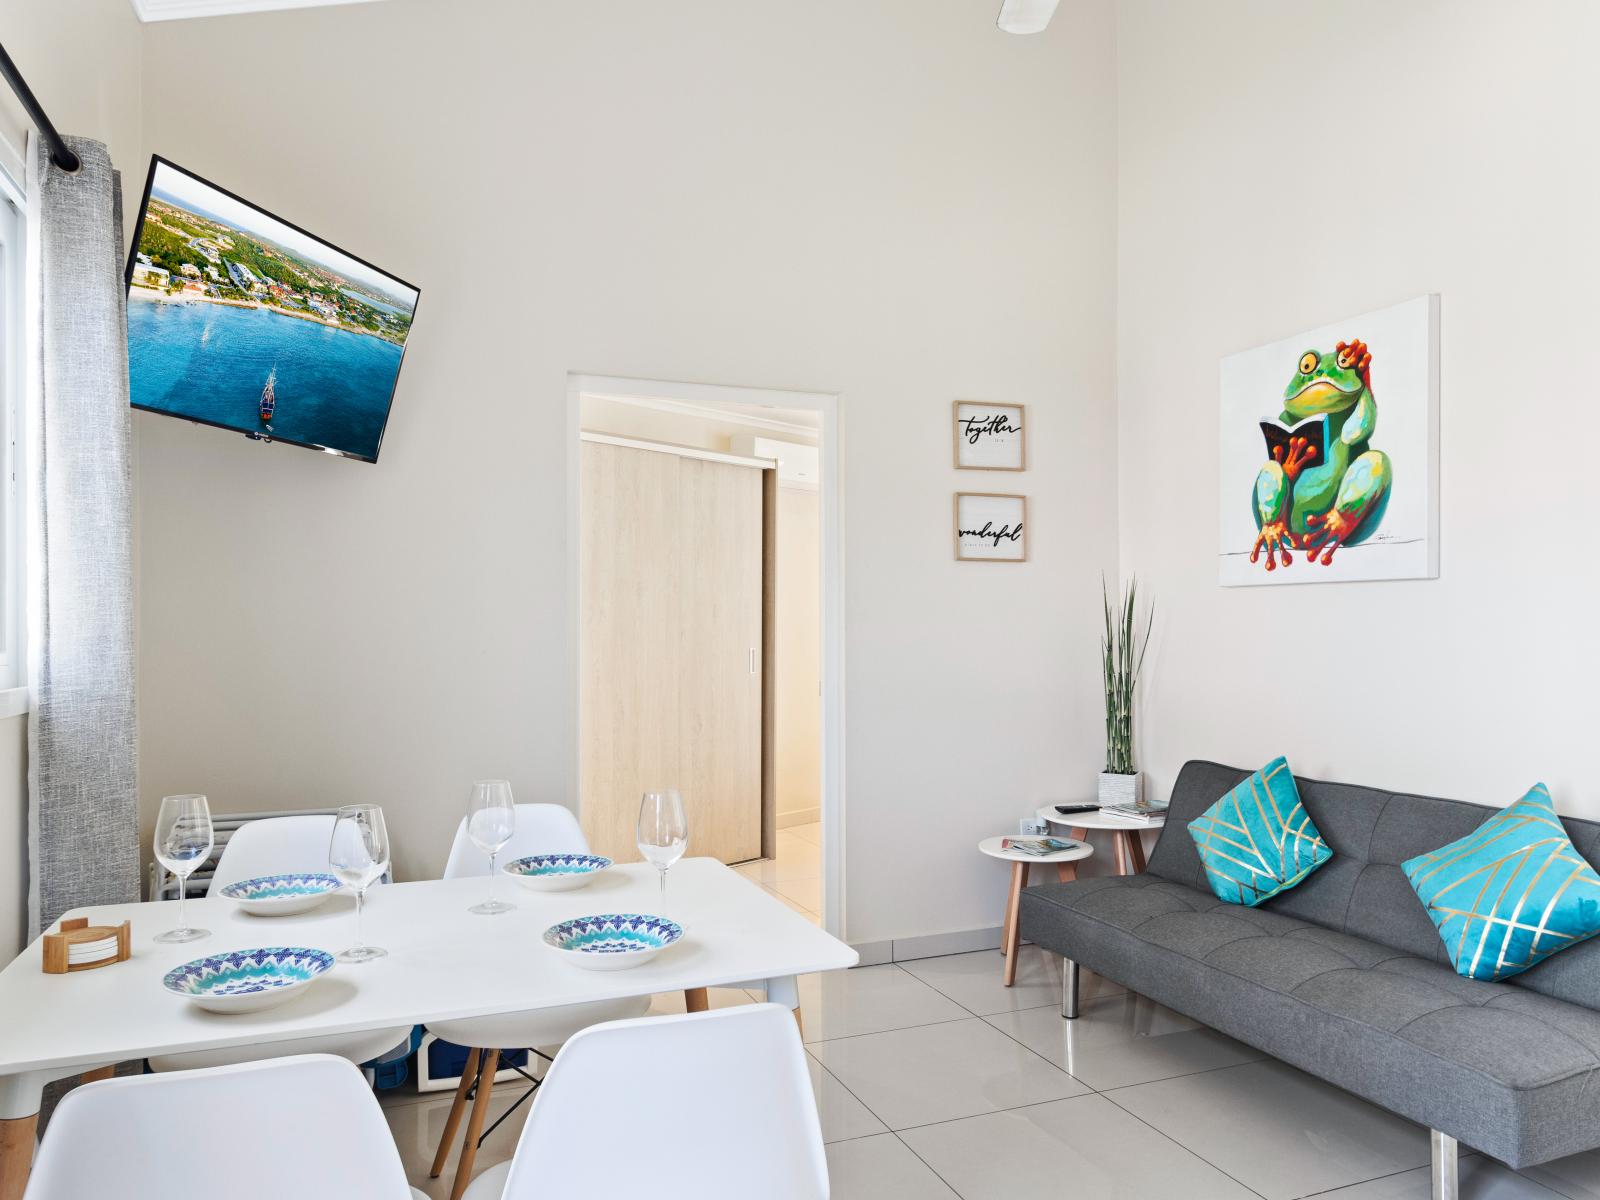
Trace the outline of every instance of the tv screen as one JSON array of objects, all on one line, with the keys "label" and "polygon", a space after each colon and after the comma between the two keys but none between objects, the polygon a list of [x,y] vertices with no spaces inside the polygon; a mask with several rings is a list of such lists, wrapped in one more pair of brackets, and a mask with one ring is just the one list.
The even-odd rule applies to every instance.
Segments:
[{"label": "tv screen", "polygon": [[130,389],[135,408],[376,463],[419,293],[416,288],[158,156],[152,162],[127,270]]}]

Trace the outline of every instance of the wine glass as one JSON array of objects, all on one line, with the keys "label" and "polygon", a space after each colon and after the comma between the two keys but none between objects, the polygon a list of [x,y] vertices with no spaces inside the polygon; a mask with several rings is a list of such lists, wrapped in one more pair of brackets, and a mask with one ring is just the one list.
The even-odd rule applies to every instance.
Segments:
[{"label": "wine glass", "polygon": [[659,872],[661,901],[665,904],[667,871],[685,852],[688,837],[686,816],[681,797],[675,789],[644,792],[636,829],[637,845],[643,857],[654,865]]},{"label": "wine glass", "polygon": [[468,911],[478,914],[490,915],[513,911],[515,905],[494,898],[497,853],[512,839],[516,825],[516,812],[510,784],[505,780],[484,780],[473,783],[468,803],[467,831],[474,844],[489,857],[488,895],[484,902],[471,906]]},{"label": "wine glass", "polygon": [[390,846],[382,809],[376,805],[353,805],[340,808],[337,813],[329,848],[329,862],[333,873],[352,888],[356,896],[357,936],[355,945],[337,955],[340,962],[359,963],[387,955],[386,949],[365,945],[362,933],[362,915],[365,893],[369,886],[384,874],[390,864]]},{"label": "wine glass", "polygon": [[163,943],[184,943],[207,936],[210,931],[189,927],[186,917],[186,889],[188,876],[207,860],[214,846],[213,828],[207,798],[203,795],[176,795],[162,798],[154,835],[154,853],[159,862],[178,879],[178,927],[156,936],[153,940]]}]

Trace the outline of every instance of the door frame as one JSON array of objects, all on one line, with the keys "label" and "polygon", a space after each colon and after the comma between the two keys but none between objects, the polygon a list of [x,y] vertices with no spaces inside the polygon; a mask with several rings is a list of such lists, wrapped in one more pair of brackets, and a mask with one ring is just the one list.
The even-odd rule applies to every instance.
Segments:
[{"label": "door frame", "polygon": [[572,721],[569,794],[581,805],[580,652],[579,647],[580,573],[581,415],[583,398],[608,399],[679,411],[686,415],[725,416],[728,409],[755,406],[815,412],[821,415],[819,505],[821,556],[821,746],[823,883],[823,929],[845,941],[845,786],[843,530],[840,442],[839,394],[626,378],[573,372],[568,374],[566,435],[567,457],[567,649]]}]

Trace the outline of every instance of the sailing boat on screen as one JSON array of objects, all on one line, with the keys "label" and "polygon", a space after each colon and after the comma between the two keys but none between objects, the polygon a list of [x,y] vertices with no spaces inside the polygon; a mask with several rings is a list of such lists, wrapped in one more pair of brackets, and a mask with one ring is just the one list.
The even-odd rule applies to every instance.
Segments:
[{"label": "sailing boat on screen", "polygon": [[274,413],[276,401],[275,392],[275,366],[269,374],[261,394],[259,407],[260,421],[270,429],[269,423]]}]

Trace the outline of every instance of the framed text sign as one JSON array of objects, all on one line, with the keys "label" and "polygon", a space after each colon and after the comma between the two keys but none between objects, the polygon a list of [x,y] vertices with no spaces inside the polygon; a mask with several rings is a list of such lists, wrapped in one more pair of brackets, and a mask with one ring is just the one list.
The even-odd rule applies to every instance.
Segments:
[{"label": "framed text sign", "polygon": [[1025,406],[991,404],[975,401],[958,400],[953,402],[953,444],[954,466],[959,469],[1021,471],[1025,469]]},{"label": "framed text sign", "polygon": [[964,561],[1025,562],[1027,558],[1026,539],[1026,497],[1021,495],[985,493],[956,493],[954,499],[954,539],[956,559]]}]

